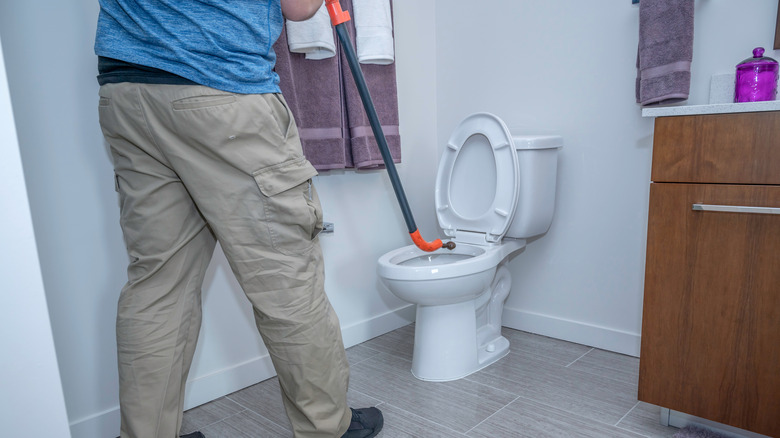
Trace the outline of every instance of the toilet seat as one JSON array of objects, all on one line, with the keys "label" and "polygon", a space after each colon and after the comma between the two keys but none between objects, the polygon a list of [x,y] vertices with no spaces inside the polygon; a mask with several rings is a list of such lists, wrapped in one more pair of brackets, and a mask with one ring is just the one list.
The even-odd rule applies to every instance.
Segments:
[{"label": "toilet seat", "polygon": [[[501,119],[491,113],[475,113],[463,120],[453,132],[442,155],[437,173],[435,199],[436,210],[439,223],[445,234],[457,240],[467,236],[471,237],[475,232],[484,235],[484,242],[497,242],[501,240],[509,227],[516,209],[518,188],[518,161],[512,136],[509,130]],[[469,216],[461,213],[453,205],[453,173],[456,168],[455,164],[467,142],[476,134],[480,134],[486,138],[491,148],[495,165],[495,196],[488,208],[476,215]],[[475,191],[471,193],[458,193],[460,197],[465,196],[474,199],[474,204],[483,203],[486,194]],[[469,163],[462,163],[458,168],[459,172],[473,171],[472,178],[480,178],[480,169],[472,169]]]}]

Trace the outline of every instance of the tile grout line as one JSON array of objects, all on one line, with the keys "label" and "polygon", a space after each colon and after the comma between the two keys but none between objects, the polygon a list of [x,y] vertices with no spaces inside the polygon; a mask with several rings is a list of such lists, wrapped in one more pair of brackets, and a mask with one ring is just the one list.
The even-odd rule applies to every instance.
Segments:
[{"label": "tile grout line", "polygon": [[615,427],[619,427],[617,426],[638,406],[640,402],[638,400],[633,407],[617,421],[614,425]]},{"label": "tile grout line", "polygon": [[[369,357],[363,359],[355,363],[355,364],[364,362],[374,358],[377,356],[385,354],[393,356],[398,358],[399,350],[388,349],[374,348],[375,347],[363,346],[366,348],[376,353]],[[411,359],[403,359],[411,362]],[[362,345],[361,343],[357,345]]]},{"label": "tile grout line", "polygon": [[[375,354],[370,357],[372,357],[378,354],[385,352],[379,349],[370,347],[371,346],[364,345],[364,343],[360,343],[362,344],[357,344],[344,350],[345,351],[355,347],[360,346],[363,348],[373,351]],[[365,360],[371,358],[369,357],[364,359],[362,360]],[[368,342],[370,341],[365,341]]]},{"label": "tile grout line", "polygon": [[198,431],[205,429],[213,425],[224,422],[236,416],[245,412],[252,412],[248,409],[244,409],[240,411],[230,415],[222,419],[213,422],[198,428]]},{"label": "tile grout line", "polygon": [[370,357],[368,358],[364,358],[356,362],[352,363],[351,362],[347,364],[351,367],[357,365],[366,361],[370,359]]},{"label": "tile grout line", "polygon": [[365,397],[373,399],[378,401],[377,405],[385,403],[387,403],[386,401],[378,398],[365,392],[351,388],[349,388],[348,391],[359,394]]},{"label": "tile grout line", "polygon": [[[521,395],[511,402],[513,403],[518,400],[521,399],[525,400],[529,402],[538,404],[542,406],[547,409],[557,410],[561,410],[561,408],[547,402],[531,397]],[[611,424],[607,422],[596,419],[591,418],[591,417],[569,412],[566,418],[573,417],[580,420],[584,422],[591,422],[606,426],[611,426]],[[622,421],[640,402],[638,401],[618,422]],[[630,430],[623,428],[617,427],[623,430],[630,431]]]},{"label": "tile grout line", "polygon": [[521,396],[517,396],[517,397],[502,407],[498,410],[481,421],[470,429],[463,434],[466,435],[497,414],[516,401],[521,398]]},{"label": "tile grout line", "polygon": [[459,432],[455,430],[448,426],[444,425],[432,420],[418,415],[383,400],[379,405],[386,405],[405,413],[418,419],[425,422],[429,422],[435,425],[448,430],[456,433],[465,437],[465,433]]},{"label": "tile grout line", "polygon": [[570,367],[572,365],[594,350],[596,348],[592,348],[586,352],[576,359],[564,367],[566,368]]},{"label": "tile grout line", "polygon": [[[225,397],[243,408],[244,410],[240,412],[248,411],[263,418],[267,420],[271,423],[282,428],[286,428],[286,425],[282,425],[277,422],[242,404],[238,401],[230,398],[231,393]],[[225,419],[232,417],[234,415],[227,416]],[[239,392],[241,391],[236,391]]]},{"label": "tile grout line", "polygon": [[[518,396],[515,393],[499,388],[471,379],[471,375],[463,378],[462,379],[483,387],[502,392],[514,396]],[[467,391],[463,390],[457,390],[463,392],[467,394],[471,394]],[[523,383],[521,382],[517,382],[513,380],[507,379],[516,383]],[[516,400],[515,398],[512,402]]]},{"label": "tile grout line", "polygon": [[[242,404],[237,400],[232,399],[231,396],[233,394],[229,394],[224,397],[226,398],[232,402],[235,403],[245,410],[248,410],[251,409],[247,407]],[[243,388],[242,390],[237,391],[235,392],[239,392],[247,388]]]}]

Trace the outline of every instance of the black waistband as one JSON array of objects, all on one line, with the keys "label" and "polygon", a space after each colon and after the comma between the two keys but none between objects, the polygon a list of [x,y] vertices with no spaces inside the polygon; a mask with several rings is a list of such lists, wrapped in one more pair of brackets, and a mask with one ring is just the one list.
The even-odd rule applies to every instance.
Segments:
[{"label": "black waistband", "polygon": [[142,83],[183,85],[197,85],[196,83],[187,79],[169,72],[162,70],[111,58],[99,56],[98,59],[98,73],[97,80],[100,85],[111,83],[129,82]]}]

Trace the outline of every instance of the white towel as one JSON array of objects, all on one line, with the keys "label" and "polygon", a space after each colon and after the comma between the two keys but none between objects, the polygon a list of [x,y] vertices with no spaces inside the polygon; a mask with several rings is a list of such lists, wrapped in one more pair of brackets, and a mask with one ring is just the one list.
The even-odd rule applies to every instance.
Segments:
[{"label": "white towel", "polygon": [[306,20],[297,22],[296,21],[286,20],[287,37],[289,50],[294,53],[304,53],[306,59],[316,60],[329,58],[335,56],[336,52],[333,33],[333,28],[327,11],[323,3],[314,16]]},{"label": "white towel", "polygon": [[394,51],[391,9],[390,0],[353,0],[357,53],[359,62],[365,64],[372,64],[387,65],[394,63]]}]

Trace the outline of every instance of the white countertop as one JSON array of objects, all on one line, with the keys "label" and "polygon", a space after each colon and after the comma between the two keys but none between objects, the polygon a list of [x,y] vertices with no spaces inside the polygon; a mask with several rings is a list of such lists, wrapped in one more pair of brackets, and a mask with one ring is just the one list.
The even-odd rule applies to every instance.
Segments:
[{"label": "white countertop", "polygon": [[710,114],[767,111],[780,111],[780,101],[775,101],[732,103],[709,104],[703,105],[683,105],[660,107],[655,108],[653,107],[642,109],[642,117],[649,117],[678,116],[687,115]]}]

